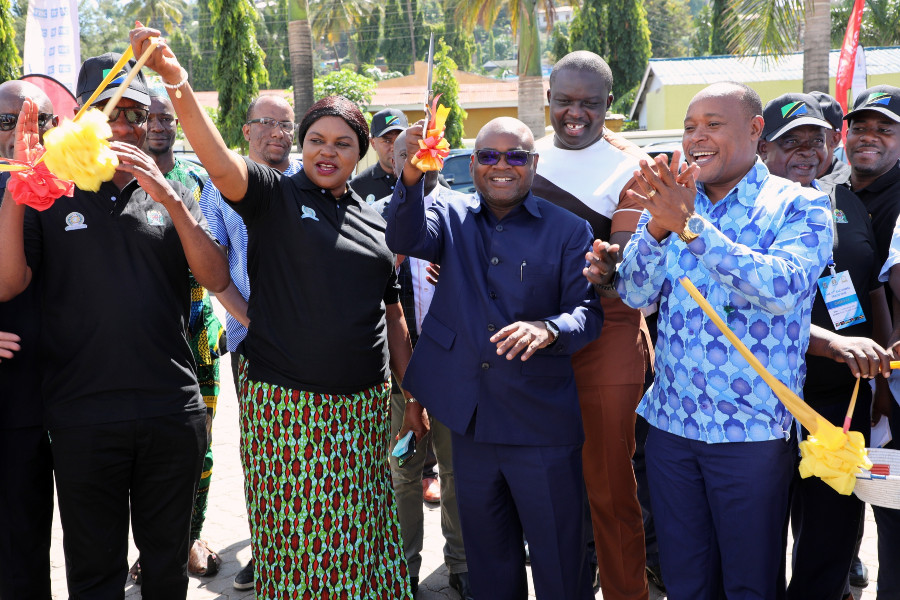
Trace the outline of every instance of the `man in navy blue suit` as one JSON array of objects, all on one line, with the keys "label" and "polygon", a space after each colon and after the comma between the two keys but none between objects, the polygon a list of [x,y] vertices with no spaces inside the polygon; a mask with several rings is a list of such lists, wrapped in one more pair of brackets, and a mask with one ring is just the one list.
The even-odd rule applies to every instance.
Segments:
[{"label": "man in navy blue suit", "polygon": [[[592,597],[581,519],[583,496],[581,452],[584,437],[570,355],[600,335],[603,311],[583,274],[593,235],[586,221],[530,193],[538,157],[530,130],[517,119],[499,117],[480,131],[470,166],[477,194],[443,200],[424,210],[422,174],[408,159],[388,210],[387,241],[392,250],[442,265],[441,278],[402,385],[451,430],[459,508],[473,597],[522,600],[528,596],[522,533],[529,539],[535,590],[538,598],[580,600]],[[415,155],[423,128],[419,124],[407,130],[408,157]]]}]

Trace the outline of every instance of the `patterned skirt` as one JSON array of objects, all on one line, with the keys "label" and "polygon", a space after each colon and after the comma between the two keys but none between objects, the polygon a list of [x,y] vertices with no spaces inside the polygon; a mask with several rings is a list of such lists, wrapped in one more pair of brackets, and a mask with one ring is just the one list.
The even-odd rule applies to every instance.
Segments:
[{"label": "patterned skirt", "polygon": [[317,394],[248,380],[246,359],[240,363],[240,388],[241,450],[256,576],[256,597],[260,600],[306,599],[412,599],[407,570],[403,554],[388,462],[385,455],[389,424],[389,382],[352,395]]}]

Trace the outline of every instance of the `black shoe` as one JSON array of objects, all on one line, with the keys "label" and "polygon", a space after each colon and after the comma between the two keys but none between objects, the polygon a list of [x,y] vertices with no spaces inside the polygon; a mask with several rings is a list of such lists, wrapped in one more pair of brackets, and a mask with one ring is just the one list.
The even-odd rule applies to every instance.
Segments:
[{"label": "black shoe", "polygon": [[473,600],[470,588],[468,574],[466,571],[461,573],[451,573],[449,576],[449,586],[456,591],[462,600]]},{"label": "black shoe", "polygon": [[233,585],[234,589],[241,590],[249,590],[255,588],[254,562],[252,557],[248,564],[238,572],[234,579]]},{"label": "black shoe", "polygon": [[855,557],[851,564],[849,574],[849,583],[852,587],[865,588],[869,584],[868,571],[867,567],[863,564],[859,558]]},{"label": "black shoe", "polygon": [[411,590],[414,597],[416,593],[417,593],[419,585],[419,578],[417,577],[412,577],[412,576],[409,578],[410,582]]},{"label": "black shoe", "polygon": [[648,581],[651,583],[662,592],[667,591],[662,577],[661,571],[658,565],[652,566],[647,564],[646,570]]}]

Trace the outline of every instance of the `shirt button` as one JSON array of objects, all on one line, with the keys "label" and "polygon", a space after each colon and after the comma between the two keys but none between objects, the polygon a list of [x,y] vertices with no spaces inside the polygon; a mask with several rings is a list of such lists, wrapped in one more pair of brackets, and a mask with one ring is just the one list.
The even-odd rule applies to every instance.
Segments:
[{"label": "shirt button", "polygon": [[114,202],[117,201],[117,197],[116,196],[112,196],[110,200]]},{"label": "shirt button", "polygon": [[497,297],[495,292],[491,291],[490,290],[489,295],[490,299],[496,299]]},{"label": "shirt button", "polygon": [[487,370],[490,368],[490,364],[486,362],[481,363],[481,367],[483,370]]},{"label": "shirt button", "polygon": [[498,224],[496,227],[496,231],[501,232],[503,231],[503,227],[502,224]]},{"label": "shirt button", "polygon": [[487,327],[488,331],[491,332],[495,331],[495,329],[496,329],[494,324],[489,324]]},{"label": "shirt button", "polygon": [[490,261],[492,265],[496,265],[500,262],[498,257],[492,257]]}]

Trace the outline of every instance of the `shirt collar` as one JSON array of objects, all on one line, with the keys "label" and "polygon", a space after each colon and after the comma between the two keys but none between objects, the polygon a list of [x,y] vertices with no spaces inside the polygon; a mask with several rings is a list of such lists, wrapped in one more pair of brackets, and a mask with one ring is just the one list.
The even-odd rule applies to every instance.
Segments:
[{"label": "shirt collar", "polygon": [[869,193],[877,193],[881,192],[898,181],[900,181],[900,161],[889,170],[877,178],[870,184],[861,190],[860,191],[864,190]]},{"label": "shirt collar", "polygon": [[[530,189],[525,198],[519,205],[524,207],[529,213],[536,218],[542,218],[541,212],[537,202],[536,197]],[[466,198],[466,205],[469,210],[474,213],[480,213],[483,205],[480,193],[477,191]]]},{"label": "shirt collar", "polygon": [[[331,192],[320,187],[310,180],[305,171],[301,170],[290,177],[301,190],[308,191],[332,198]],[[362,198],[348,185],[349,191],[336,200],[345,201],[350,197],[361,204],[363,202]]]},{"label": "shirt collar", "polygon": [[374,179],[380,179],[384,178],[389,179],[396,177],[393,173],[388,173],[380,166],[380,162],[376,162],[374,166],[372,175]]},{"label": "shirt collar", "polygon": [[[763,162],[757,157],[757,161],[732,190],[722,199],[727,201],[732,195],[736,193],[738,201],[746,206],[750,207],[754,205],[759,191],[762,186],[769,176],[769,171]],[[703,183],[697,183],[698,192],[708,199]]]}]

